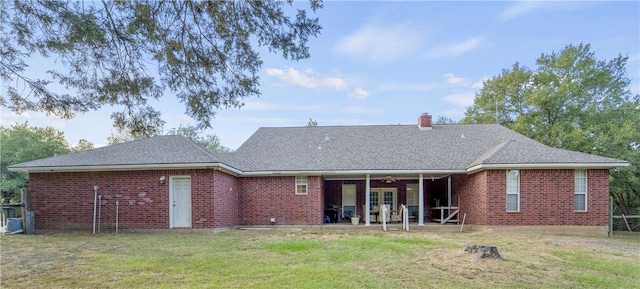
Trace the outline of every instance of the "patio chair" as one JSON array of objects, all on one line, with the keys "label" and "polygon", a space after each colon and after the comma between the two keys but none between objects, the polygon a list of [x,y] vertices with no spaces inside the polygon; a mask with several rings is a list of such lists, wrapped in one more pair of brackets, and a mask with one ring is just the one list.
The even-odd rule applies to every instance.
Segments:
[{"label": "patio chair", "polygon": [[[378,206],[374,206],[372,210],[370,212],[370,221],[371,223],[375,223],[378,221],[377,218]],[[363,205],[363,213],[366,213],[366,205]]]},{"label": "patio chair", "polygon": [[402,203],[395,212],[390,216],[390,220],[396,222],[402,222]]}]

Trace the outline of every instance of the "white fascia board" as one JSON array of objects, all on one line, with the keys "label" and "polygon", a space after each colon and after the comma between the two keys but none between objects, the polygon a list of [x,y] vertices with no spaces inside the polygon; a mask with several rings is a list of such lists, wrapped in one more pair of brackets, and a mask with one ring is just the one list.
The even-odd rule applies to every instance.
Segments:
[{"label": "white fascia board", "polygon": [[469,174],[484,170],[493,169],[608,169],[618,167],[625,167],[630,165],[626,162],[621,162],[619,163],[532,163],[510,164],[483,164],[474,166],[467,169],[466,172]]},{"label": "white fascia board", "polygon": [[176,164],[147,164],[125,165],[107,165],[85,166],[57,166],[45,167],[41,166],[35,167],[29,167],[9,168],[10,171],[27,172],[31,173],[54,172],[71,172],[102,171],[118,171],[141,170],[155,170],[178,169],[191,169],[214,168],[219,168],[235,175],[240,175],[241,171],[221,163],[181,163]]},{"label": "white fascia board", "polygon": [[242,173],[240,177],[267,176],[285,176],[308,175],[321,175],[325,176],[338,175],[364,175],[368,174],[377,175],[411,174],[432,174],[436,175],[447,174],[445,175],[466,173],[466,170],[343,170],[339,171],[251,171]]}]

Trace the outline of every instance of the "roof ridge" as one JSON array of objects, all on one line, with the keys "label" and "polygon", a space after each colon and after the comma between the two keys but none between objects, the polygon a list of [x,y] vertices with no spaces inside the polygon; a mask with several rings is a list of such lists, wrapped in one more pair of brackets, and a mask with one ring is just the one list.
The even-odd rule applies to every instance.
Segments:
[{"label": "roof ridge", "polygon": [[[342,128],[365,127],[410,127],[414,127],[418,124],[405,124],[399,123],[397,124],[364,124],[342,125],[329,125],[307,126],[284,126],[280,127],[276,126],[270,126],[260,127],[257,129],[286,129],[290,128],[294,129],[315,128]],[[434,123],[433,126],[494,126],[505,127],[501,125],[493,123],[482,123],[462,124],[458,123],[452,124],[438,124]]]},{"label": "roof ridge", "polygon": [[471,163],[468,167],[472,167],[483,163],[483,161],[488,159],[495,155],[509,144],[516,141],[512,140],[508,140],[497,145],[483,154]]},{"label": "roof ridge", "polygon": [[172,136],[177,136],[195,145],[199,148],[198,149],[202,150],[209,154],[210,154],[215,157],[218,155],[215,152],[191,139],[181,135],[174,135]]}]

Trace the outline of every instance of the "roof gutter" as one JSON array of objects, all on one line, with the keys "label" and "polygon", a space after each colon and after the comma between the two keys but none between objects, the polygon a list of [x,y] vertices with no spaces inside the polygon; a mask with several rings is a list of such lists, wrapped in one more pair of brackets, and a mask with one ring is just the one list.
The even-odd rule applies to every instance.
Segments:
[{"label": "roof gutter", "polygon": [[250,171],[244,172],[240,175],[244,177],[263,176],[284,176],[307,175],[322,175],[326,176],[337,175],[355,175],[378,174],[383,175],[406,174],[431,174],[436,175],[447,174],[445,175],[466,173],[466,170],[331,170],[303,171],[287,170],[285,171]]},{"label": "roof gutter", "polygon": [[626,167],[630,165],[628,162],[618,162],[614,163],[534,163],[512,164],[483,164],[477,165],[467,168],[466,173],[471,174],[484,170],[495,169],[609,169],[619,167]]},{"label": "roof gutter", "polygon": [[30,173],[55,172],[71,172],[102,171],[117,171],[140,170],[155,170],[178,169],[196,169],[219,168],[228,172],[234,175],[241,175],[242,171],[222,163],[178,163],[176,164],[147,164],[125,165],[109,165],[87,166],[54,166],[46,167],[48,166],[28,167],[8,167],[9,171],[25,172]]}]

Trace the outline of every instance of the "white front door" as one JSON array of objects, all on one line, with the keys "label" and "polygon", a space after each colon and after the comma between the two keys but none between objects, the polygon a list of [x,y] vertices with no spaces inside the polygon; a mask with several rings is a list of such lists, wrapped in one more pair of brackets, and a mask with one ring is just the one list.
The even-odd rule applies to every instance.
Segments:
[{"label": "white front door", "polygon": [[175,228],[179,227],[186,228],[191,228],[191,178],[187,176],[185,177],[171,177],[170,200],[170,227]]}]

